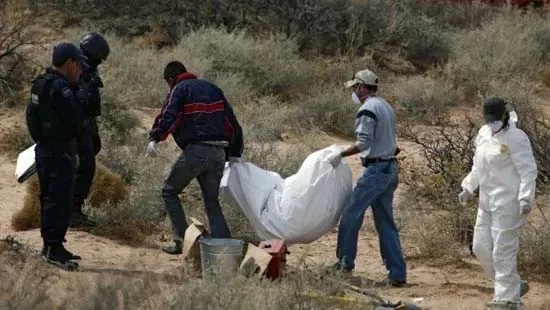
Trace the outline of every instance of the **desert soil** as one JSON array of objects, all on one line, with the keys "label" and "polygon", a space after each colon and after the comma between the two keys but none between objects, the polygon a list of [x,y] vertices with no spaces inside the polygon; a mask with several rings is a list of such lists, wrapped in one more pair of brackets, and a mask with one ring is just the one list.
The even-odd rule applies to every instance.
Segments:
[{"label": "desert soil", "polygon": [[[440,264],[436,261],[429,261],[412,258],[408,260],[408,278],[409,286],[405,288],[373,288],[383,299],[395,302],[399,300],[417,300],[417,304],[424,309],[484,309],[484,305],[492,298],[492,283],[483,273],[478,263],[473,259],[464,259],[461,264]],[[120,244],[109,239],[92,235],[81,231],[69,230],[66,245],[68,249],[82,256],[81,272],[73,273],[58,271],[60,279],[90,278],[99,275],[114,274],[132,276],[152,274],[168,274],[182,266],[182,259],[164,254],[157,248],[138,248]],[[17,232],[12,229],[10,224],[11,216],[22,206],[25,184],[18,184],[14,175],[16,159],[1,155],[0,163],[0,239],[10,235],[38,251],[42,247],[39,230]],[[354,284],[358,284],[381,280],[385,277],[385,270],[380,257],[377,236],[373,228],[371,212],[367,212],[364,225],[360,234],[356,271],[352,280]],[[307,245],[298,245],[290,247],[289,265],[297,265],[299,260],[304,259],[309,263],[318,264],[333,264],[335,257],[336,229],[317,241]],[[548,309],[550,285],[530,281],[531,290],[523,299],[526,309]],[[346,159],[352,169],[354,180],[361,174],[361,167],[357,158]],[[13,119],[21,118],[13,112],[5,112],[1,115],[3,127]],[[329,139],[326,143],[348,143],[348,141]],[[405,150],[412,150],[411,146],[403,142]]]}]

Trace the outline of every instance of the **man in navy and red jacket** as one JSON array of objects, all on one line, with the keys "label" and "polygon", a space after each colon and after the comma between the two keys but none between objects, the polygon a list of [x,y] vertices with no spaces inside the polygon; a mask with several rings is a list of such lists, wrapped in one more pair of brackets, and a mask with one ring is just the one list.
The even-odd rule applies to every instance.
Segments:
[{"label": "man in navy and red jacket", "polygon": [[171,171],[162,188],[162,195],[166,209],[172,223],[174,244],[164,248],[163,251],[169,254],[181,254],[183,237],[188,225],[178,196],[195,177],[200,185],[211,232],[212,238],[231,238],[230,232],[221,209],[218,198],[221,179],[223,175],[224,167],[227,160],[231,163],[239,160],[243,150],[243,136],[242,129],[223,93],[217,86],[190,73],[181,62],[172,61],[165,67],[164,78],[170,87],[170,91],[166,98],[160,113],[156,118],[149,135],[149,144],[147,148],[147,154],[154,157],[158,154],[156,143],[165,140],[171,133],[178,146],[182,149],[182,153],[174,164]]}]

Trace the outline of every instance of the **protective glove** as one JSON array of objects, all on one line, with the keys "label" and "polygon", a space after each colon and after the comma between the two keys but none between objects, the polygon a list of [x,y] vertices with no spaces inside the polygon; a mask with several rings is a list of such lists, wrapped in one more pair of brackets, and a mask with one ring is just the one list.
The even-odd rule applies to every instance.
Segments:
[{"label": "protective glove", "polygon": [[464,189],[463,189],[461,193],[458,196],[459,203],[463,206],[465,206],[468,201],[470,201],[473,196],[471,193]]},{"label": "protective glove", "polygon": [[152,157],[156,157],[158,155],[158,151],[156,147],[156,144],[158,144],[154,141],[150,141],[147,147],[146,156]]},{"label": "protective glove", "polygon": [[234,163],[238,163],[242,162],[242,159],[239,157],[229,157],[229,166],[231,167]]},{"label": "protective glove", "polygon": [[521,200],[520,203],[520,207],[521,213],[522,215],[526,215],[530,213],[531,211],[531,204],[528,202],[524,200]]},{"label": "protective glove", "polygon": [[341,153],[337,153],[330,155],[327,159],[330,164],[335,168],[340,164],[342,157]]}]

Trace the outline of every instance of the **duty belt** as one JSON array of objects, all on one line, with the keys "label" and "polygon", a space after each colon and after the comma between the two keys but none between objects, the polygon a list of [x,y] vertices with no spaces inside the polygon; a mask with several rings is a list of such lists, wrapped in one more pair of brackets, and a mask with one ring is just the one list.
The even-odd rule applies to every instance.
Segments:
[{"label": "duty belt", "polygon": [[385,162],[395,161],[397,159],[395,158],[389,158],[385,159],[381,158],[361,158],[362,165],[365,167],[369,166],[371,164]]},{"label": "duty belt", "polygon": [[224,148],[225,148],[230,144],[226,141],[197,141],[199,142],[195,142],[192,144],[204,145],[213,147]]}]

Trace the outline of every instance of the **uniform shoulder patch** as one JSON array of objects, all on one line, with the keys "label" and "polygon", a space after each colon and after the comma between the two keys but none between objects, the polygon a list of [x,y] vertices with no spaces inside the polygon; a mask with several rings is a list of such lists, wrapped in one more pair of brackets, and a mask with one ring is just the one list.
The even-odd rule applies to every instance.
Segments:
[{"label": "uniform shoulder patch", "polygon": [[73,95],[73,91],[68,87],[64,87],[62,90],[62,95],[67,98],[69,98]]},{"label": "uniform shoulder patch", "polygon": [[39,104],[39,97],[38,95],[33,93],[32,95],[31,93],[31,103],[37,105]]}]

